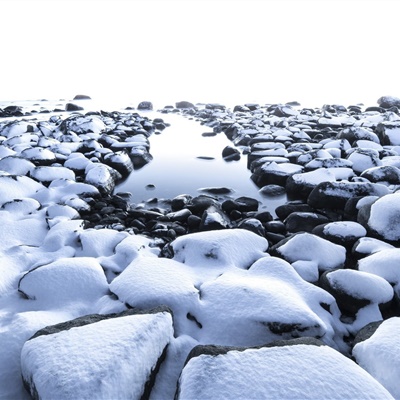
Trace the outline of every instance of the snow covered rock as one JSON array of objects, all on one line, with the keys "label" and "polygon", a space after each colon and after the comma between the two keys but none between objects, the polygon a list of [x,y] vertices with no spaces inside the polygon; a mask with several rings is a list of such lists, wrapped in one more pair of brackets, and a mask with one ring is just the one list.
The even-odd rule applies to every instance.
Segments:
[{"label": "snow covered rock", "polygon": [[357,266],[359,271],[362,271],[377,275],[383,278],[389,282],[394,288],[395,292],[400,296],[400,271],[399,267],[400,259],[400,249],[396,248],[392,248],[390,249],[385,249],[374,253],[364,258],[359,260]]},{"label": "snow covered rock", "polygon": [[384,279],[373,274],[356,270],[342,269],[343,270],[329,271],[321,275],[320,283],[322,288],[326,290],[334,296],[343,314],[354,316],[359,313],[360,309],[368,307],[368,311],[365,308],[362,324],[365,325],[370,322],[382,319],[380,307],[390,302],[393,298],[394,294],[392,286]]},{"label": "snow covered rock", "polygon": [[400,318],[394,317],[382,322],[370,338],[356,344],[353,349],[352,353],[358,364],[387,389],[395,399],[400,398],[400,389],[398,377],[398,372],[400,369]]},{"label": "snow covered rock", "polygon": [[380,156],[378,151],[374,149],[358,148],[354,148],[356,149],[352,149],[351,153],[349,154],[347,159],[353,163],[352,167],[355,173],[360,174],[367,169],[375,167],[382,165],[382,161],[380,160]]},{"label": "snow covered rock", "polygon": [[213,398],[224,399],[313,399],[317,397],[327,399],[349,398],[370,399],[392,399],[390,393],[379,383],[355,363],[336,351],[326,346],[316,345],[313,342],[282,342],[277,346],[245,349],[227,348],[223,349],[217,348],[213,355],[211,351],[194,348],[199,355],[189,358],[181,374],[176,398],[180,400],[189,399],[209,399]]},{"label": "snow covered rock", "polygon": [[0,159],[0,169],[7,172],[12,175],[26,175],[35,168],[35,165],[30,161],[22,157],[18,156],[11,155]]},{"label": "snow covered rock", "polygon": [[94,163],[87,166],[85,170],[85,182],[94,186],[99,189],[100,193],[111,193],[115,187],[116,179],[115,170],[107,165],[99,163]]},{"label": "snow covered rock", "polygon": [[400,192],[389,194],[378,199],[371,204],[365,206],[360,209],[358,219],[372,234],[378,238],[391,243],[399,243],[400,239],[400,227],[398,222],[400,218]]},{"label": "snow covered rock", "polygon": [[310,336],[320,338],[331,346],[345,350],[345,346],[342,339],[346,333],[339,319],[340,313],[332,296],[325,291],[307,282],[300,277],[290,264],[281,259],[274,257],[264,257],[255,262],[248,270],[232,269],[224,273],[215,279],[203,283],[199,288],[199,303],[197,309],[192,310],[200,329],[192,333],[193,337],[201,343],[210,343],[223,345],[246,346],[252,346],[264,344],[279,339],[286,339],[304,336]]},{"label": "snow covered rock", "polygon": [[379,123],[376,129],[376,131],[380,139],[381,145],[393,145],[395,146],[400,145],[400,125],[398,121],[384,121]]},{"label": "snow covered rock", "polygon": [[380,167],[375,167],[367,169],[362,172],[360,176],[369,180],[369,181],[374,183],[379,182],[386,182],[389,184],[400,185],[400,169],[394,166],[378,166]]},{"label": "snow covered rock", "polygon": [[393,249],[394,246],[381,240],[375,238],[367,237],[363,237],[358,239],[353,246],[352,250],[352,254],[358,259],[363,258],[379,251],[387,249]]},{"label": "snow covered rock", "polygon": [[24,384],[29,393],[36,399],[87,399],[92,398],[108,400],[113,399],[137,399],[149,396],[154,380],[154,376],[165,355],[165,349],[173,337],[172,317],[168,309],[161,308],[142,312],[128,311],[119,314],[99,315],[90,315],[46,328],[38,332],[24,344],[21,354],[21,365]]},{"label": "snow covered rock", "polygon": [[259,258],[266,256],[265,252],[268,248],[268,241],[256,234],[247,230],[241,229],[231,229],[229,230],[221,230],[188,234],[178,238],[171,243],[173,259],[192,267],[196,267],[205,269],[224,268],[228,266],[232,266],[243,269],[247,268],[255,261]]},{"label": "snow covered rock", "polygon": [[329,223],[317,226],[313,229],[312,233],[319,236],[332,242],[343,246],[350,250],[356,241],[361,238],[366,236],[367,232],[365,228],[360,224],[356,222],[352,221],[337,221],[333,222],[329,222]]},{"label": "snow covered rock", "polygon": [[346,259],[346,249],[342,246],[332,243],[329,241],[313,234],[307,233],[297,233],[285,239],[270,248],[270,254],[282,257],[288,262],[293,263],[300,261],[307,261],[315,263],[321,272],[342,268]]},{"label": "snow covered rock", "polygon": [[71,170],[65,167],[59,166],[38,166],[33,169],[30,173],[30,177],[44,184],[49,183],[57,179],[62,179],[75,180],[75,173]]},{"label": "snow covered rock", "polygon": [[0,177],[0,206],[6,203],[17,199],[33,197],[39,191],[46,188],[43,185],[30,178],[25,176],[4,175]]},{"label": "snow covered rock", "polygon": [[74,257],[72,258],[62,258],[49,264],[37,267],[26,273],[20,280],[18,286],[18,291],[27,299],[38,301],[43,307],[47,305],[54,307],[55,305],[64,306],[69,303],[74,302],[80,302],[88,306],[108,294],[108,284],[103,270],[100,265],[94,258],[82,257]]},{"label": "snow covered rock", "polygon": [[193,283],[197,280],[194,275],[192,269],[183,264],[173,260],[164,258],[140,257],[136,257],[124,271],[111,282],[110,287],[111,292],[118,296],[119,300],[134,308],[150,308],[162,305],[166,305],[172,309],[174,317],[174,324],[178,335],[187,334],[196,327],[190,318],[199,300],[199,292]]},{"label": "snow covered rock", "polygon": [[380,197],[390,193],[389,189],[383,185],[363,182],[350,182],[342,181],[340,182],[323,182],[317,185],[312,191],[308,197],[307,202],[312,207],[322,209],[326,208],[331,209],[344,209],[347,200],[355,196],[364,196],[375,195]]},{"label": "snow covered rock", "polygon": [[400,100],[398,97],[390,96],[381,96],[377,101],[378,105],[383,108],[400,107]]},{"label": "snow covered rock", "polygon": [[303,171],[303,167],[299,165],[287,162],[288,163],[266,162],[260,166],[254,169],[251,178],[259,188],[270,184],[285,185],[288,177],[296,173],[300,173]]}]

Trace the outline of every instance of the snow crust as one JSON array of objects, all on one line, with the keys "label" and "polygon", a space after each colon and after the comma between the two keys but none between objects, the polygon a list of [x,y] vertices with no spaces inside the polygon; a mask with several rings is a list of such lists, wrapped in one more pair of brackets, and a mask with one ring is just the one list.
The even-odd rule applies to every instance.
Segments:
[{"label": "snow crust", "polygon": [[290,346],[255,349],[249,349],[242,352],[238,351],[230,351],[226,354],[217,356],[201,355],[191,359],[185,367],[180,378],[180,390],[179,399],[254,399],[313,399],[317,398],[330,399],[350,398],[357,399],[391,399],[392,397],[388,391],[356,364],[344,356],[325,346],[294,345]]}]

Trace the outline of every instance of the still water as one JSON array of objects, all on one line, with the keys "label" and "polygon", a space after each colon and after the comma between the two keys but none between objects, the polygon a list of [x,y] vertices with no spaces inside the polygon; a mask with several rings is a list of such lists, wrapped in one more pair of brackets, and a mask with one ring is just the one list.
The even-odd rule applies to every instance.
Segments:
[{"label": "still water", "polygon": [[[251,173],[247,168],[247,155],[242,155],[239,161],[225,161],[222,157],[222,150],[228,145],[232,145],[223,132],[211,137],[204,137],[201,133],[212,132],[212,128],[202,125],[198,122],[175,114],[161,114],[154,112],[149,112],[147,117],[152,118],[160,117],[171,125],[160,134],[150,136],[150,152],[153,157],[152,161],[141,169],[133,171],[125,181],[117,186],[115,192],[130,192],[132,196],[132,202],[138,204],[151,198],[165,199],[174,197],[181,194],[188,194],[195,196],[206,193],[200,189],[212,187],[226,187],[232,189],[231,198],[242,196],[247,196],[255,198],[260,202],[260,209],[269,211],[273,214],[276,207],[286,201],[286,195],[274,196],[264,196],[259,193],[259,189],[250,178]],[[226,197],[218,197],[222,199]]]}]

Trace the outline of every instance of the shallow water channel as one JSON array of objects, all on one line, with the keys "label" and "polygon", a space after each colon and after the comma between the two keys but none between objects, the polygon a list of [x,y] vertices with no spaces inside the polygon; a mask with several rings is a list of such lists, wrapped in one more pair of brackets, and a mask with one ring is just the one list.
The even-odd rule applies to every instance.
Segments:
[{"label": "shallow water channel", "polygon": [[[274,211],[276,207],[286,201],[286,195],[272,196],[266,196],[259,193],[259,189],[250,178],[251,173],[247,168],[247,155],[242,155],[239,161],[225,161],[222,157],[222,150],[228,145],[233,145],[222,132],[215,136],[207,137],[201,135],[206,132],[212,132],[212,128],[202,125],[197,121],[175,114],[163,114],[149,111],[148,118],[155,118],[159,117],[171,125],[160,134],[153,134],[150,138],[150,153],[153,157],[152,161],[140,169],[133,171],[127,179],[116,187],[115,192],[131,192],[133,204],[139,204],[153,198],[161,199],[171,199],[182,194],[188,194],[195,196],[208,193],[200,189],[212,187],[224,187],[232,189],[231,198],[246,196],[255,198],[261,202],[259,209],[266,210],[275,215]],[[220,200],[228,197],[217,195]]]}]

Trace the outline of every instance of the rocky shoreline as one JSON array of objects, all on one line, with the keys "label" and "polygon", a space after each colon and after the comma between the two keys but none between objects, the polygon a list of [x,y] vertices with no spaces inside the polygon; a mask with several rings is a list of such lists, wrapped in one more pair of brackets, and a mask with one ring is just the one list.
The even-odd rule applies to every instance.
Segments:
[{"label": "rocky shoreline", "polygon": [[[270,105],[242,104],[231,110],[223,105],[180,102],[159,111],[164,114],[175,113],[194,120],[229,139],[233,143],[220,151],[227,162],[246,156],[252,180],[265,193],[287,193],[289,200],[275,209],[276,217],[260,209],[258,200],[248,197],[234,197],[226,187],[209,187],[200,196],[181,194],[171,199],[148,199],[145,205],[130,204],[129,193],[117,193],[116,186],[133,171],[151,162],[151,135],[160,133],[169,126],[161,117],[152,120],[142,113],[153,109],[151,102],[141,102],[135,110],[82,112],[83,107],[69,102],[62,111],[78,111],[57,116],[58,108],[47,118],[32,119],[32,113],[14,105],[0,109],[0,166],[0,219],[3,227],[1,253],[6,262],[1,268],[0,300],[13,316],[2,334],[4,343],[10,343],[16,328],[21,330],[11,352],[2,356],[0,363],[12,363],[16,366],[0,382],[0,388],[11,398],[24,396],[19,375],[33,398],[185,398],[225,397],[251,398],[262,393],[269,398],[309,398],[308,387],[320,391],[321,397],[400,398],[395,379],[384,370],[400,371],[398,323],[400,319],[400,271],[397,267],[400,239],[400,120],[400,99],[383,96],[374,107],[326,105],[318,109],[302,108],[294,103]],[[301,364],[301,358],[315,365],[302,374],[300,369],[291,389],[277,378],[280,370],[287,374]],[[85,352],[65,332],[72,331],[89,343],[92,350]],[[206,371],[211,363],[220,376],[221,388]],[[232,377],[243,372],[245,379],[232,383]],[[385,359],[377,355],[383,348],[391,355]],[[81,373],[88,376],[86,384],[77,382]],[[327,366],[321,361],[325,356],[335,360]],[[106,350],[100,363],[98,351],[103,345]],[[347,375],[358,384],[348,388]],[[262,370],[266,375],[248,385]],[[64,356],[56,356],[52,340]],[[34,334],[47,326],[48,333]],[[136,355],[125,360],[126,351]],[[322,379],[328,390],[317,385]],[[294,363],[284,356],[289,351]],[[271,357],[272,365],[261,359]],[[111,318],[96,317],[112,314]]]}]

